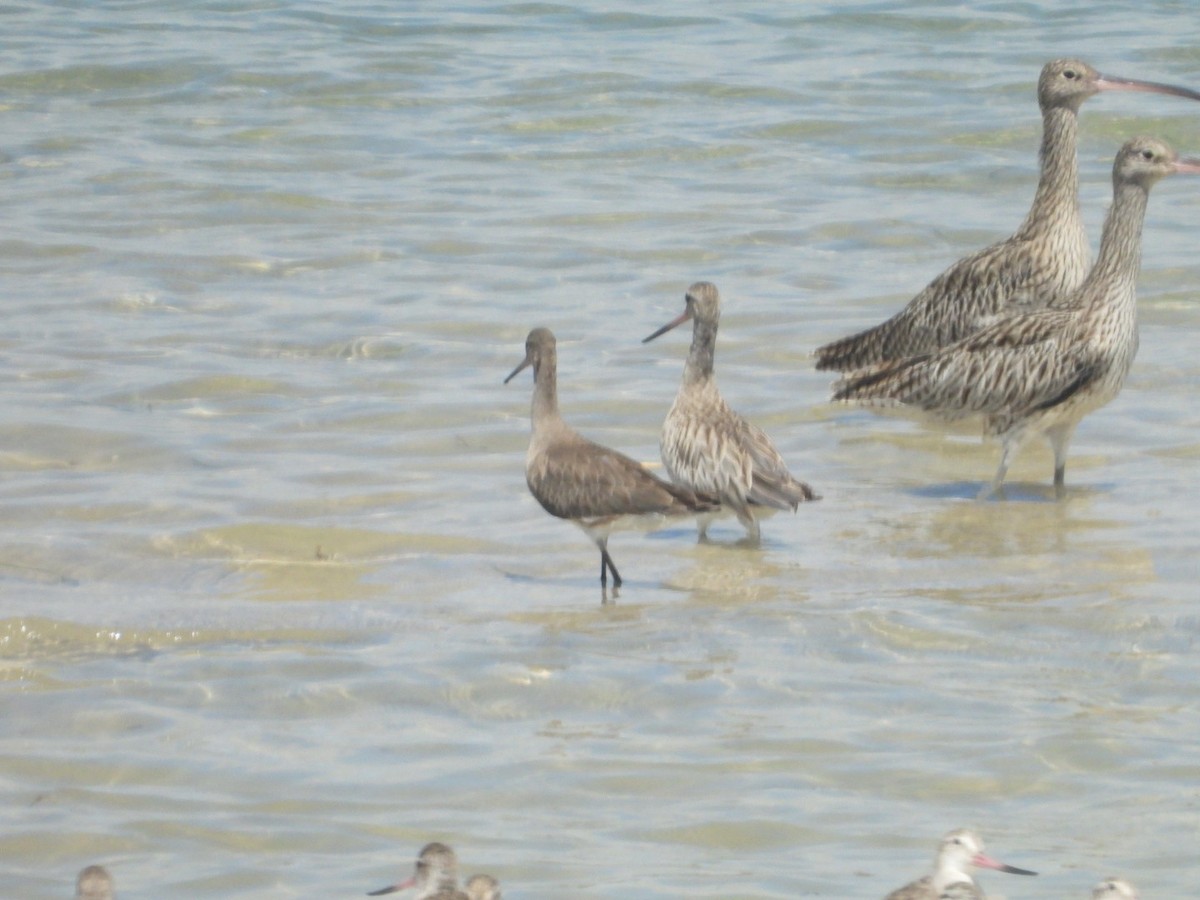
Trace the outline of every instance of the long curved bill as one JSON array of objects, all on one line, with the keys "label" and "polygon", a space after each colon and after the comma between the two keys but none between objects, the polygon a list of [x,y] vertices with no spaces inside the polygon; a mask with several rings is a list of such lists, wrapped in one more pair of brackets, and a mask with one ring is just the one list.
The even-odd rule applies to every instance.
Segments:
[{"label": "long curved bill", "polygon": [[980,868],[985,868],[1012,874],[1034,876],[1039,874],[1033,871],[1011,866],[1000,862],[982,853],[978,853],[972,860],[973,865]]},{"label": "long curved bill", "polygon": [[1173,166],[1173,170],[1178,173],[1187,174],[1200,174],[1200,158],[1183,158],[1181,157],[1174,162]]},{"label": "long curved bill", "polygon": [[691,318],[690,305],[681,315],[666,324],[651,334],[647,337],[643,339],[642,343],[646,343],[651,341],[683,323]]},{"label": "long curved bill", "polygon": [[379,896],[398,892],[409,888],[415,886],[415,879],[411,878],[404,882],[373,891],[367,893],[367,896]]},{"label": "long curved bill", "polygon": [[1149,92],[1177,96],[1196,100],[1200,100],[1200,92],[1179,86],[1156,82],[1134,80],[1101,75],[1095,82],[1096,88],[1101,91]]},{"label": "long curved bill", "polygon": [[530,365],[532,361],[531,357],[527,354],[524,360],[505,378],[503,383],[506,384],[510,382],[515,376]]}]

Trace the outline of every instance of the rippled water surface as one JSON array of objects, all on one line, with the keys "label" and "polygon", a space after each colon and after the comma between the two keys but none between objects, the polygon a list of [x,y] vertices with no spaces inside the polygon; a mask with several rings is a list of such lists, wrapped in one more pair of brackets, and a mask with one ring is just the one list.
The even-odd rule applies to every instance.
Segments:
[{"label": "rippled water surface", "polygon": [[[0,895],[35,900],[68,896],[78,868],[99,861],[113,869],[121,897],[351,897],[398,880],[427,839],[453,843],[466,870],[496,874],[510,898],[879,896],[926,869],[938,836],[955,825],[977,826],[995,856],[1042,872],[1036,881],[987,875],[984,885],[1012,897],[1084,897],[1100,875],[1123,873],[1152,898],[1192,896],[1198,879],[1200,690],[1197,542],[1200,179],[1167,179],[1151,196],[1140,285],[1141,351],[1123,395],[1083,423],[1072,446],[1066,499],[1054,501],[1049,449],[1034,445],[1018,459],[1006,501],[975,502],[999,455],[973,433],[828,405],[828,379],[808,358],[815,346],[883,319],[957,256],[1009,233],[1026,213],[1036,174],[1038,68],[1053,56],[1080,55],[1107,73],[1200,86],[1200,19],[1188,3],[733,3],[717,11],[693,3],[229,3],[11,3],[0,9],[1,182],[0,485]],[[610,548],[628,583],[602,606],[595,551],[575,529],[544,514],[524,486],[530,377],[501,385],[537,324],[557,332],[563,414],[588,435],[651,462],[687,349],[683,329],[646,346],[639,340],[678,312],[688,283],[712,279],[726,296],[717,367],[726,398],[766,430],[824,500],[765,522],[763,546],[747,549],[729,520],[698,545],[692,523],[614,536]],[[1128,93],[1090,100],[1080,118],[1082,201],[1095,243],[1110,193],[1111,157],[1126,137],[1147,132],[1200,155],[1200,104]]]}]

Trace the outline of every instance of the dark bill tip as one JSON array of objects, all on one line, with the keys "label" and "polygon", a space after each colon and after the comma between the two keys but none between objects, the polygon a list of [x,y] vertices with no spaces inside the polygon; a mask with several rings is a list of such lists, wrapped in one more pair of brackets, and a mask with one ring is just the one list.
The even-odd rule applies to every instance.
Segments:
[{"label": "dark bill tip", "polygon": [[508,383],[518,374],[531,364],[531,359],[527,356],[504,380],[504,384]]},{"label": "dark bill tip", "polygon": [[1016,867],[1004,864],[1000,866],[998,870],[1009,874],[1013,874],[1031,876],[1037,876],[1037,872]]},{"label": "dark bill tip", "polygon": [[642,340],[643,344],[651,341],[686,321],[691,317],[690,313],[690,309],[686,309],[680,316],[666,324]]},{"label": "dark bill tip", "polygon": [[373,891],[367,892],[367,896],[380,896],[396,892],[402,889],[402,885],[393,885]]}]

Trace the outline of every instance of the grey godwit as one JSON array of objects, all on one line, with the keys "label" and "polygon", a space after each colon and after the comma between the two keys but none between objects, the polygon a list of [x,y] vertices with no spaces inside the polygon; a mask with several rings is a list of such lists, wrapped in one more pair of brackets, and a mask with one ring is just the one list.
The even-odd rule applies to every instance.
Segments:
[{"label": "grey godwit", "polygon": [[1119,393],[1137,351],[1136,282],[1140,265],[1141,233],[1150,188],[1157,180],[1174,172],[1200,174],[1200,160],[1181,159],[1167,144],[1152,138],[1138,137],[1127,142],[1117,154],[1113,169],[1114,201],[1107,215],[1098,260],[1082,286],[1047,309],[1011,315],[946,348],[926,354],[870,367],[848,374],[834,385],[833,399],[880,405],[906,405],[951,420],[978,413],[983,416],[985,433],[1001,438],[1003,448],[999,469],[984,495],[998,491],[1017,450],[1035,434],[1045,434],[1054,450],[1054,484],[1060,492],[1064,486],[1067,446],[1080,419],[1109,402]]},{"label": "grey godwit", "polygon": [[1034,875],[1038,873],[1004,864],[986,855],[980,838],[973,830],[957,829],[946,834],[941,840],[935,859],[934,872],[888,894],[885,900],[940,900],[945,896],[949,900],[972,900],[984,897],[973,880],[972,872],[979,867],[1013,874]]},{"label": "grey godwit", "polygon": [[468,900],[468,896],[458,888],[458,864],[454,850],[444,843],[432,842],[421,849],[415,864],[413,875],[405,881],[370,892],[368,896],[385,895],[413,888],[417,891],[412,900]]},{"label": "grey godwit", "polygon": [[76,888],[76,900],[114,900],[114,883],[110,874],[104,866],[98,865],[89,865],[80,871],[77,877]]},{"label": "grey godwit", "polygon": [[1093,887],[1092,892],[1092,900],[1139,900],[1137,891],[1129,881],[1118,877],[1107,877]]},{"label": "grey godwit", "polygon": [[[752,541],[759,541],[758,515],[764,510],[797,509],[799,502],[819,499],[810,486],[794,478],[766,433],[730,408],[719,392],[713,372],[715,348],[720,312],[720,298],[716,286],[708,282],[696,282],[685,293],[685,308],[682,314],[644,339],[645,344],[690,319],[693,323],[692,341],[679,391],[662,427],[660,446],[663,463],[674,482],[718,499],[722,508],[734,513]],[[698,517],[700,536],[704,538],[713,514]]]},{"label": "grey godwit", "polygon": [[616,527],[668,516],[696,514],[716,509],[716,500],[700,497],[690,489],[661,480],[627,456],[582,437],[562,420],[559,412],[556,385],[556,340],[547,328],[535,328],[527,337],[525,358],[505,380],[505,384],[527,367],[533,367],[534,387],[531,410],[532,432],[526,460],[526,477],[529,490],[549,514],[575,523],[593,540],[601,554],[600,584],[607,586],[607,572],[612,572],[614,588],[623,583],[607,549],[608,534]]},{"label": "grey godwit", "polygon": [[997,315],[1040,308],[1079,286],[1087,275],[1090,251],[1078,201],[1077,113],[1084,100],[1102,91],[1135,91],[1163,93],[1200,101],[1200,92],[1177,86],[1105,76],[1080,60],[1066,59],[1046,63],[1038,81],[1038,97],[1043,119],[1040,177],[1031,208],[1021,227],[1009,238],[959,260],[914,297],[905,308],[878,326],[820,347],[815,353],[817,369],[845,371],[934,351],[977,331]]},{"label": "grey godwit", "polygon": [[502,900],[501,888],[498,881],[491,876],[484,874],[479,874],[471,877],[466,884],[466,892],[470,900]]}]

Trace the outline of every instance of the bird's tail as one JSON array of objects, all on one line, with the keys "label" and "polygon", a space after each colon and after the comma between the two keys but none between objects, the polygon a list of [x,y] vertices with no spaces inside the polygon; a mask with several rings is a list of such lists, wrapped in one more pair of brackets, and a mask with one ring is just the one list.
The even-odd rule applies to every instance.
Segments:
[{"label": "bird's tail", "polygon": [[893,317],[880,324],[858,333],[821,346],[814,353],[817,369],[847,372],[917,352],[919,348],[905,346],[911,337],[905,321],[897,317]]},{"label": "bird's tail", "polygon": [[836,402],[857,402],[883,404],[900,404],[912,402],[915,390],[921,382],[917,367],[929,359],[929,354],[884,362],[850,372],[833,384],[831,399]]},{"label": "bird's tail", "polygon": [[751,503],[774,508],[796,510],[801,502],[820,500],[819,496],[810,485],[789,476],[785,479],[767,479],[756,476],[748,496]]}]

